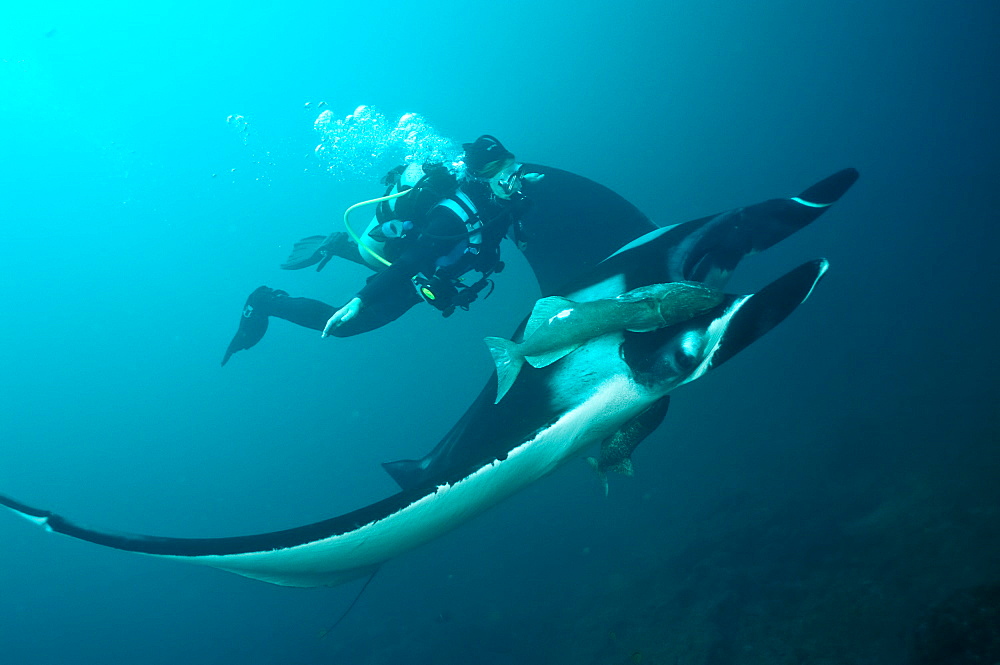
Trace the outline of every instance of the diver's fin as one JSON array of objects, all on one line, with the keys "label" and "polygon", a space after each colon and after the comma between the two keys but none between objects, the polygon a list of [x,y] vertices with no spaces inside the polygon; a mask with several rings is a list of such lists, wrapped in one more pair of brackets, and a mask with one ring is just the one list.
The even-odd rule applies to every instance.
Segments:
[{"label": "diver's fin", "polygon": [[221,365],[225,366],[234,353],[252,348],[262,339],[268,328],[267,306],[276,294],[284,294],[284,291],[276,291],[264,285],[254,290],[247,299],[243,309],[237,331],[226,349]]},{"label": "diver's fin", "polygon": [[575,303],[565,298],[558,296],[550,296],[538,300],[535,305],[525,326],[523,335],[523,339],[526,340],[542,325],[555,315],[562,311],[573,307]]},{"label": "diver's fin", "polygon": [[313,265],[317,263],[323,258],[320,249],[328,236],[310,236],[301,239],[295,243],[291,252],[285,262],[280,265],[280,269],[291,270],[296,270],[305,268]]},{"label": "diver's fin", "polygon": [[498,385],[497,390],[497,395],[494,403],[498,403],[514,383],[524,362],[524,358],[518,351],[515,344],[508,340],[497,337],[488,337],[483,340],[487,344],[496,367]]},{"label": "diver's fin", "polygon": [[547,353],[525,356],[525,360],[533,367],[538,368],[545,367],[559,360],[578,348],[583,345],[580,343],[568,345]]}]

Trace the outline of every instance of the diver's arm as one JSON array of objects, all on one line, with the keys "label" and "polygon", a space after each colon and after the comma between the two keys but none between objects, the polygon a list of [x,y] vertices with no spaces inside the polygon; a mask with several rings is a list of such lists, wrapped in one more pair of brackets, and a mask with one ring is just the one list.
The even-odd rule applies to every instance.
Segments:
[{"label": "diver's arm", "polygon": [[323,330],[322,337],[328,337],[336,329],[354,319],[366,305],[388,305],[400,302],[404,303],[403,311],[413,304],[400,294],[408,292],[412,294],[411,279],[419,273],[432,271],[436,260],[450,251],[455,242],[454,237],[464,230],[451,213],[431,214],[428,218],[426,228],[429,235],[422,236],[415,241],[386,269],[370,278],[366,284],[351,301],[332,315]]},{"label": "diver's arm", "polygon": [[350,301],[334,313],[328,320],[322,333],[322,337],[328,337],[335,329],[352,320],[359,314],[366,303],[386,303],[394,299],[398,300],[402,283],[407,282],[427,264],[433,265],[434,252],[428,248],[426,251],[407,251],[386,269],[370,278],[365,287]]},{"label": "diver's arm", "polygon": [[324,328],[321,337],[326,338],[332,330],[349,321],[356,317],[363,307],[363,302],[359,297],[355,297],[344,306],[335,312],[328,320]]}]

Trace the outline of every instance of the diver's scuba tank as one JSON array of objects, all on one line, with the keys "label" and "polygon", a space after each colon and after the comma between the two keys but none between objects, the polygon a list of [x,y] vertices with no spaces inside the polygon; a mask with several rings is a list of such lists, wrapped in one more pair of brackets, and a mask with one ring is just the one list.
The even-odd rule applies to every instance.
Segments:
[{"label": "diver's scuba tank", "polygon": [[[401,237],[412,228],[412,221],[395,219],[397,199],[392,198],[380,202],[372,219],[359,238],[358,249],[361,258],[371,267],[377,271],[383,270],[387,265],[375,257],[385,257],[387,242]],[[388,182],[387,196],[398,194],[415,186],[424,176],[424,172],[420,164],[411,163],[400,171],[392,170],[386,178],[392,177],[398,173],[398,177]]]}]

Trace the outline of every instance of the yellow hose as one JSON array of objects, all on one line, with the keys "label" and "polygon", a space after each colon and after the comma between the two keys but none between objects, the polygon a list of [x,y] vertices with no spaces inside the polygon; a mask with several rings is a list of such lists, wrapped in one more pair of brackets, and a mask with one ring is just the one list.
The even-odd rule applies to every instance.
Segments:
[{"label": "yellow hose", "polygon": [[361,240],[350,224],[349,217],[351,212],[360,207],[381,202],[400,197],[412,191],[412,188],[392,194],[354,204],[346,209],[344,215],[344,224],[349,235],[358,246],[360,248],[367,252],[377,260],[386,266],[390,266],[392,263],[380,255],[361,241]]}]

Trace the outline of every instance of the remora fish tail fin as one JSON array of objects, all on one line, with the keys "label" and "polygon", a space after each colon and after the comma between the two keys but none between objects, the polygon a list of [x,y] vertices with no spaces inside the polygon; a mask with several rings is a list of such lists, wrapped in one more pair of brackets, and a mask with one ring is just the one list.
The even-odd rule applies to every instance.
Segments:
[{"label": "remora fish tail fin", "polygon": [[515,344],[508,340],[497,337],[486,337],[483,341],[487,344],[496,367],[498,385],[495,403],[499,403],[503,397],[514,383],[524,362],[524,358],[518,351]]},{"label": "remora fish tail fin", "polygon": [[770,330],[783,320],[803,302],[807,299],[815,286],[827,271],[830,263],[825,259],[818,259],[802,265],[779,278],[746,300],[730,321],[727,327],[718,349],[712,357],[711,368],[716,368]]}]

